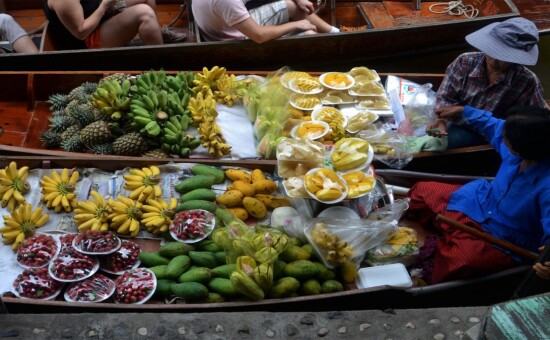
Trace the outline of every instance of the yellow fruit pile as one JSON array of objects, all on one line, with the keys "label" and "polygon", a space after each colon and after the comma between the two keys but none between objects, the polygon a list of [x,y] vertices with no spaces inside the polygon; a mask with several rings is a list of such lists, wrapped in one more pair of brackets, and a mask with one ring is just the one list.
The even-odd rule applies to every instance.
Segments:
[{"label": "yellow fruit pile", "polygon": [[355,171],[341,175],[346,182],[348,187],[348,193],[346,198],[351,199],[356,198],[369,192],[374,188],[375,178],[372,176],[368,176],[365,172],[361,171]]},{"label": "yellow fruit pile", "polygon": [[335,144],[331,156],[331,160],[335,169],[339,171],[344,171],[353,169],[366,164],[368,160],[369,143],[367,141],[356,138],[343,138]]},{"label": "yellow fruit pile", "polygon": [[318,200],[327,202],[328,201],[333,201],[341,198],[345,194],[347,189],[344,181],[332,170],[325,168],[321,168],[314,172],[306,174],[304,181],[304,185],[309,193],[314,195]]},{"label": "yellow fruit pile", "polygon": [[262,170],[258,169],[254,169],[251,173],[241,169],[229,169],[225,171],[225,175],[233,181],[228,187],[226,192],[216,198],[216,202],[225,207],[237,217],[242,220],[247,220],[249,216],[259,219],[266,218],[268,208],[272,209],[283,206],[289,206],[291,202],[287,199],[279,196],[272,195],[277,189],[277,184],[273,181],[266,178]]},{"label": "yellow fruit pile", "polygon": [[12,211],[20,204],[26,203],[23,195],[29,191],[30,187],[27,181],[29,166],[24,166],[18,169],[16,162],[12,161],[10,164],[0,171],[0,189],[1,205],[3,208],[8,207],[8,211]]},{"label": "yellow fruit pile", "polygon": [[303,138],[316,139],[325,134],[328,130],[327,126],[315,121],[307,121],[300,124],[296,131],[296,137]]},{"label": "yellow fruit pile", "polygon": [[133,200],[137,200],[140,202],[144,202],[148,199],[154,199],[161,196],[162,190],[158,183],[160,183],[160,169],[156,166],[152,165],[141,169],[134,168],[130,169],[128,175],[124,175],[125,183],[124,188],[131,191],[129,198]]},{"label": "yellow fruit pile", "polygon": [[79,176],[79,171],[73,170],[70,176],[68,168],[63,168],[60,174],[56,171],[52,171],[51,177],[44,175],[40,182],[42,197],[41,195],[41,200],[45,203],[48,208],[53,208],[56,212],[60,212],[63,210],[66,212],[70,212],[77,207],[77,201],[76,196],[74,193]]},{"label": "yellow fruit pile", "polygon": [[42,227],[49,219],[49,214],[42,214],[43,209],[40,207],[34,210],[30,204],[25,203],[18,206],[19,207],[11,212],[11,215],[4,215],[3,218],[5,227],[0,228],[0,232],[2,235],[4,244],[11,244],[12,249],[16,250],[23,241],[30,236],[34,235],[36,228]]}]

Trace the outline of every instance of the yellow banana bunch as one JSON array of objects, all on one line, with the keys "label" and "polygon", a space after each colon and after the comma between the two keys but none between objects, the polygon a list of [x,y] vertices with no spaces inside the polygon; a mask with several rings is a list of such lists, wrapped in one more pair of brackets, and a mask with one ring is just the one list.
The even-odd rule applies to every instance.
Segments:
[{"label": "yellow banana bunch", "polygon": [[34,235],[36,228],[42,227],[49,219],[49,214],[42,214],[43,208],[39,207],[33,211],[31,205],[27,203],[22,203],[18,208],[13,210],[10,215],[4,215],[3,218],[5,227],[0,228],[0,232],[2,235],[4,244],[11,244],[12,249],[16,250],[23,241],[30,236]]},{"label": "yellow banana bunch", "polygon": [[142,203],[123,196],[118,195],[116,201],[112,199],[109,199],[108,204],[109,214],[108,219],[110,228],[114,229],[120,234],[125,235],[129,234],[130,236],[135,237],[139,234],[140,226],[140,220],[142,215],[141,206],[142,208]]},{"label": "yellow banana bunch", "polygon": [[237,83],[236,78],[234,74],[230,75],[225,74],[225,75],[219,78],[216,83],[216,88],[218,89],[213,90],[214,97],[216,98],[217,102],[223,104],[227,106],[233,106],[235,100],[239,98],[237,94],[236,87]]},{"label": "yellow banana bunch", "polygon": [[194,87],[192,88],[194,92],[198,94],[201,93],[205,95],[212,94],[216,86],[216,82],[227,73],[225,67],[214,66],[210,71],[207,67],[203,67],[203,73],[197,72],[193,81]]},{"label": "yellow banana bunch", "polygon": [[141,210],[144,212],[141,216],[141,223],[144,224],[148,231],[156,235],[161,235],[167,231],[172,222],[172,218],[175,214],[178,201],[177,199],[172,197],[168,203],[163,198],[147,199],[146,204],[142,205]]},{"label": "yellow banana bunch", "polygon": [[129,198],[132,200],[136,200],[140,202],[144,202],[148,199],[153,199],[162,195],[162,188],[157,184],[161,181],[160,174],[160,170],[156,165],[152,165],[141,169],[131,168],[128,175],[124,175],[125,183],[124,188],[131,191]]},{"label": "yellow banana bunch", "polygon": [[189,103],[187,108],[191,113],[192,118],[193,122],[193,126],[198,127],[200,123],[202,123],[205,117],[217,117],[218,113],[216,109],[216,101],[211,93],[203,96],[203,93],[199,93],[195,96],[190,98]]},{"label": "yellow banana bunch", "polygon": [[26,181],[28,177],[28,166],[24,166],[18,169],[16,162],[12,161],[5,169],[0,169],[0,191],[1,205],[3,208],[8,207],[9,211],[13,211],[19,204],[25,203],[25,199],[23,195],[29,191],[30,187]]},{"label": "yellow banana bunch", "polygon": [[77,202],[77,206],[74,210],[74,223],[78,226],[78,232],[83,232],[87,230],[105,231],[108,230],[109,225],[108,220],[108,208],[106,200],[96,191],[92,190],[91,193],[93,200],[87,200],[83,202]]},{"label": "yellow banana bunch", "polygon": [[45,174],[40,182],[42,197],[41,195],[41,200],[45,203],[48,208],[53,208],[58,213],[63,210],[66,212],[70,212],[77,207],[77,201],[74,192],[79,176],[79,171],[74,170],[69,177],[69,170],[65,167],[60,173],[53,171],[50,177]]},{"label": "yellow banana bunch", "polygon": [[206,148],[210,154],[216,157],[221,157],[224,155],[230,154],[231,150],[231,146],[228,144],[223,136],[221,128],[217,123],[214,118],[207,118],[200,124],[197,130],[199,132],[201,141],[202,141],[202,146]]}]

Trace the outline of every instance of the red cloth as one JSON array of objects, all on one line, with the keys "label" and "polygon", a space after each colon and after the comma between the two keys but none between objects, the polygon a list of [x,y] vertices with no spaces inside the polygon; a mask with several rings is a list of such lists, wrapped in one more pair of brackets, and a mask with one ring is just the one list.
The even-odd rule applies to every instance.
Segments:
[{"label": "red cloth", "polygon": [[100,48],[101,46],[100,40],[101,42],[100,33],[100,27],[98,26],[85,40],[85,42],[87,49],[91,49]]},{"label": "red cloth", "polygon": [[434,182],[419,182],[412,187],[408,194],[411,200],[409,204],[409,211],[418,217],[423,226],[431,222],[443,232],[441,237],[437,241],[433,261],[433,269],[430,282],[435,283],[457,279],[476,277],[489,274],[513,267],[515,263],[509,255],[496,248],[491,244],[468,233],[450,226],[448,224],[434,221],[436,214],[440,214],[472,227],[481,230],[481,225],[468,217],[462,212],[446,210],[451,194],[461,186]]}]

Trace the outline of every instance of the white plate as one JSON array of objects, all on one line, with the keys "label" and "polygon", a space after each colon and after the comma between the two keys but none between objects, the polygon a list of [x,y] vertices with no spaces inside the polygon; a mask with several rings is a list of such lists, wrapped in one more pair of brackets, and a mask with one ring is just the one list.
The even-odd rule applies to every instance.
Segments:
[{"label": "white plate", "polygon": [[[357,89],[353,87],[348,90],[348,93],[353,96],[359,97],[372,96],[386,96],[386,93],[384,88],[380,83],[376,82],[370,82],[371,86],[375,86],[375,87],[383,92],[379,93],[373,92],[368,92],[360,93],[356,92]],[[365,83],[358,83],[357,86],[361,86],[359,85]]]},{"label": "white plate", "polygon": [[[291,137],[295,138],[296,139],[305,139],[316,140],[321,138],[327,134],[330,129],[329,124],[323,121],[304,121],[297,125],[292,128],[290,132]],[[312,124],[313,123],[318,124],[323,126],[324,130],[323,132],[319,134],[312,137],[301,137],[297,136],[297,132],[300,127],[304,125]]]},{"label": "white plate", "polygon": [[[299,94],[297,93],[293,93],[290,97],[290,105],[300,110],[309,111],[314,110],[316,106],[320,105],[321,101],[318,97]],[[315,98],[317,99],[316,104],[311,107],[304,107],[297,104],[296,101],[299,97],[308,97]]]},{"label": "white plate", "polygon": [[75,279],[62,279],[57,277],[52,271],[52,270],[54,266],[55,260],[51,261],[48,267],[48,271],[51,277],[56,280],[62,282],[75,282],[83,280],[88,278],[95,274],[99,268],[99,262],[97,258],[90,258],[93,260],[94,264],[90,271],[83,276],[79,277]]},{"label": "white plate", "polygon": [[[17,290],[12,283],[11,291],[14,295],[18,297],[23,299],[36,300],[54,300],[59,294],[62,290],[64,285],[61,283],[54,281],[56,280],[51,280],[55,282],[53,283],[58,283],[59,285],[59,289],[55,292],[51,296],[43,298],[32,298],[20,295],[20,294]],[[17,280],[21,274],[22,276],[23,274],[24,273],[20,274],[19,274],[15,280]],[[28,269],[32,271],[34,269]],[[39,279],[42,280],[44,279]]]},{"label": "white plate", "polygon": [[357,272],[356,284],[358,288],[368,288],[387,285],[395,287],[408,287],[412,286],[412,280],[404,265],[400,263],[393,264],[362,268]]},{"label": "white plate", "polygon": [[[379,116],[375,113],[370,111],[362,110],[360,111],[359,111],[353,116],[349,118],[348,119],[348,123],[346,127],[346,131],[350,133],[357,133],[357,132],[362,130],[379,119]],[[370,118],[367,121],[369,122],[360,128],[353,130],[350,127],[350,121],[355,117],[359,115],[370,115],[366,118]]]},{"label": "white plate", "polygon": [[[298,78],[293,78],[289,83],[289,88],[293,91],[300,94],[316,94],[320,93],[324,90],[322,85],[320,82],[318,87],[313,89],[312,90],[308,92],[300,90],[295,84]],[[317,81],[315,78],[311,78],[312,80]]]},{"label": "white plate", "polygon": [[29,266],[22,263],[17,259],[18,257],[18,251],[23,248],[18,248],[16,255],[16,261],[20,267],[27,269],[40,268],[42,268],[48,266],[51,261],[55,258],[60,251],[61,245],[60,241],[58,239],[46,234],[42,233],[37,233],[33,236],[39,235],[43,235],[46,236],[50,238],[54,241],[55,245],[55,248],[53,252],[50,252],[51,255],[50,260],[39,266]]},{"label": "white plate", "polygon": [[[348,188],[345,181],[343,179],[338,173],[337,175],[341,183],[344,187],[344,190],[339,198],[332,200],[327,201],[317,198],[316,194],[308,190],[306,185],[305,184],[305,177],[304,180],[304,187],[306,191],[311,198],[323,203],[328,204],[333,204],[338,203],[345,199],[347,195],[348,191]],[[316,169],[312,169],[305,175],[313,174],[317,172],[320,168],[314,168]]]},{"label": "white plate", "polygon": [[[345,90],[351,88],[355,83],[355,81],[353,77],[348,74],[341,72],[330,72],[322,74],[319,78],[319,82],[320,81],[322,85],[330,89],[337,90]],[[326,77],[334,74],[339,74],[344,75],[347,79],[349,83],[348,85],[344,84],[341,86],[335,86],[327,83],[326,81]]]},{"label": "white plate", "polygon": [[343,120],[343,126],[345,127],[347,123],[347,118],[343,113],[341,110],[328,106],[319,106],[315,108],[311,114],[311,119],[314,121],[321,121],[318,116],[325,110],[336,110]]},{"label": "white plate", "polygon": [[[152,289],[148,293],[141,301],[134,302],[130,304],[142,304],[149,300],[154,294],[157,286],[157,281],[156,277],[152,271],[146,268],[137,268],[126,272],[132,276],[127,280],[140,281],[139,276],[145,275],[141,272],[146,272],[148,277],[153,281]],[[123,302],[121,302],[116,299],[116,288],[115,291],[115,295],[114,302],[118,304],[126,304]],[[122,282],[124,276],[119,276],[115,282],[116,285],[118,280]]]},{"label": "white plate", "polygon": [[122,243],[119,237],[114,234],[112,234],[112,235],[117,242],[117,245],[113,248],[107,251],[103,252],[96,252],[86,251],[82,249],[80,244],[79,243],[79,239],[83,234],[78,234],[73,240],[72,245],[74,249],[81,253],[88,255],[107,255],[116,252],[120,247]]},{"label": "white plate", "polygon": [[[69,302],[90,303],[96,303],[101,302],[106,300],[114,294],[116,287],[115,282],[111,279],[100,274],[99,275],[95,275],[87,279],[69,284],[64,293],[64,299]],[[69,294],[72,289],[77,289],[85,284],[90,285],[93,290],[91,293],[96,293],[100,292],[101,296],[94,300],[73,300]]]},{"label": "white plate", "polygon": [[299,71],[289,71],[280,76],[280,81],[283,86],[288,89],[290,89],[289,84],[290,81],[295,78],[304,78],[311,77],[307,72]]},{"label": "white plate", "polygon": [[203,236],[191,239],[185,239],[179,238],[173,230],[175,228],[173,223],[170,225],[169,230],[170,234],[176,241],[181,242],[187,243],[189,244],[196,243],[203,240],[209,236],[213,231],[215,227],[215,218],[214,214],[208,211],[201,209],[195,209],[193,210],[183,211],[179,212],[174,216],[173,220],[174,222],[179,214],[184,215],[193,211],[199,211],[207,216],[211,219],[209,227],[208,225],[203,226],[203,231],[206,227],[207,229]]}]

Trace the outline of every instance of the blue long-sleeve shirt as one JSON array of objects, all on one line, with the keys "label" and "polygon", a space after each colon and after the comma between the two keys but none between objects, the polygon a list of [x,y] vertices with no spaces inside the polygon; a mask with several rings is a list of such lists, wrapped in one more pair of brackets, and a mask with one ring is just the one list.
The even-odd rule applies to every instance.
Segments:
[{"label": "blue long-sleeve shirt", "polygon": [[452,194],[447,209],[451,210],[460,211],[482,225],[483,229],[499,239],[503,239],[530,250],[538,253],[538,247],[547,243],[550,235],[550,160],[541,161],[518,173],[522,159],[516,155],[512,154],[504,142],[503,131],[505,121],[492,117],[491,112],[465,106],[463,116],[469,124],[485,136],[502,158],[502,163],[496,176],[493,180],[489,181],[482,179],[476,180],[465,185]]}]

